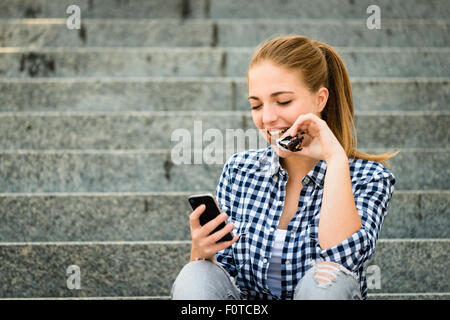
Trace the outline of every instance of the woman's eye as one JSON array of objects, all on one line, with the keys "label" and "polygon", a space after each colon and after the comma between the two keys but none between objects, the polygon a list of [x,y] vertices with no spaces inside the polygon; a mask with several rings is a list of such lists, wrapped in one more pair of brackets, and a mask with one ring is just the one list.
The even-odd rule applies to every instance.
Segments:
[{"label": "woman's eye", "polygon": [[261,107],[261,105],[256,105],[258,106],[251,106],[251,109],[254,110],[259,109],[257,108]]},{"label": "woman's eye", "polygon": [[281,105],[286,105],[290,103],[292,100],[288,100],[290,101],[280,102],[277,103]]}]

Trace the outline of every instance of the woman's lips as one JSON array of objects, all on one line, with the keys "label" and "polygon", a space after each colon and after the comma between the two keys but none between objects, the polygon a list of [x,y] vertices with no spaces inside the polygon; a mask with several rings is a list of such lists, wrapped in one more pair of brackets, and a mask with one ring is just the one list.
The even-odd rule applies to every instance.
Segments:
[{"label": "woman's lips", "polygon": [[280,137],[290,128],[288,127],[284,127],[286,128],[274,129],[267,129],[267,133],[268,132],[270,137],[275,138],[275,139]]}]

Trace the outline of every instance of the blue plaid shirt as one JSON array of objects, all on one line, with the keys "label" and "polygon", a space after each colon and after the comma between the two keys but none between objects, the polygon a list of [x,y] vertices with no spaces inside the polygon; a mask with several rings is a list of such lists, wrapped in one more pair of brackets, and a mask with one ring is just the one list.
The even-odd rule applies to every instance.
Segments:
[{"label": "blue plaid shirt", "polygon": [[297,213],[288,225],[281,261],[282,291],[280,296],[273,294],[268,287],[267,276],[271,252],[275,238],[275,233],[284,205],[286,184],[288,179],[287,171],[280,166],[278,155],[270,145],[266,149],[251,150],[234,154],[225,165],[216,190],[216,197],[221,208],[228,216],[228,221],[235,224],[233,232],[241,236],[237,242],[216,254],[216,259],[236,281],[245,299],[292,299],[297,283],[314,264],[321,261],[331,261],[342,265],[359,277],[362,298],[366,299],[367,289],[364,264],[373,254],[380,229],[394,190],[395,178],[384,166],[377,162],[358,159],[349,159],[349,164],[353,193],[357,209],[362,221],[362,228],[340,243],[325,250],[321,249],[318,240],[318,228],[327,162],[321,160],[302,180],[302,187]]}]

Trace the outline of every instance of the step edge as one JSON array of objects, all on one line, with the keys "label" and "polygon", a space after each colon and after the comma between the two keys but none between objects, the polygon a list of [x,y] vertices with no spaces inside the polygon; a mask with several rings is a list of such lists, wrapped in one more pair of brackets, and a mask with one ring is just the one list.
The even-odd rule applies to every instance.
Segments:
[{"label": "step edge", "polygon": [[[204,191],[169,191],[165,192],[161,191],[135,192],[60,192],[40,192],[32,193],[28,192],[6,193],[0,192],[0,198],[13,197],[129,197],[141,196],[154,197],[175,197],[188,196],[194,194],[201,194],[211,192],[206,190]],[[450,195],[450,189],[428,189],[426,190],[395,190],[395,194],[406,195],[421,195],[425,194],[430,195]]]},{"label": "step edge", "polygon": [[[49,241],[41,242],[43,241],[29,242],[0,242],[0,247],[10,247],[33,246],[112,246],[147,245],[170,245],[174,246],[187,245],[191,245],[191,240],[151,240],[147,241]],[[441,243],[443,244],[450,243],[450,238],[403,238],[397,239],[394,238],[390,239],[379,239],[377,243],[422,243]]]}]

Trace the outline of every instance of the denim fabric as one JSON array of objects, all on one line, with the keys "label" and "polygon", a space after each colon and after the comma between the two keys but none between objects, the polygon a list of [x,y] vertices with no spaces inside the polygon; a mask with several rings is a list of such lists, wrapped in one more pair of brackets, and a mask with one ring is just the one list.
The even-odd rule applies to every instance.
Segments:
[{"label": "denim fabric", "polygon": [[[237,300],[247,298],[240,291],[226,271],[217,263],[209,261],[193,261],[184,266],[173,284],[170,297],[174,300]],[[318,282],[315,278],[315,275],[318,270],[317,264],[307,271],[296,287],[293,299],[298,300],[361,300],[361,295],[358,280],[349,272],[344,269],[336,273],[336,280],[331,280],[326,284]]]}]

